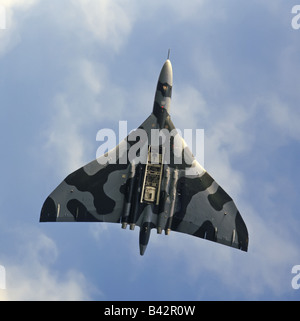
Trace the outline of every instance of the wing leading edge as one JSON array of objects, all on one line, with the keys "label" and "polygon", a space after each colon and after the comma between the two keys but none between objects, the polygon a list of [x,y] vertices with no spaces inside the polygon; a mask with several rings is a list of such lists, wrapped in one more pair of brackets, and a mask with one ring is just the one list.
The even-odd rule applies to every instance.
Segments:
[{"label": "wing leading edge", "polygon": [[[42,208],[40,218],[40,222],[71,222],[75,221],[82,222],[108,222],[115,223],[119,222],[125,206],[127,195],[127,190],[131,180],[130,174],[131,164],[123,160],[128,160],[130,148],[132,145],[136,144],[138,135],[135,135],[136,131],[128,136],[117,146],[106,154],[91,162],[72,173],[64,179],[62,183],[48,196]],[[157,122],[155,117],[151,114],[142,124],[138,129],[148,129],[157,127]],[[136,171],[140,177],[142,173],[142,166],[138,165]],[[140,144],[141,149],[147,143]]]},{"label": "wing leading edge", "polygon": [[[141,162],[141,151],[135,150],[139,157],[134,158],[131,162],[123,164],[121,160],[129,157],[130,148],[138,143],[139,150],[148,150],[152,137],[152,129],[161,129],[155,115],[151,114],[139,128],[146,132],[147,140],[143,142],[136,131],[127,136],[116,148],[72,173],[49,195],[44,204],[41,212],[40,221],[73,222],[101,222],[122,223],[123,229],[129,223],[132,230],[135,225],[142,227],[147,225],[147,229],[156,228],[159,234],[163,229],[167,235],[171,230],[184,233],[247,251],[248,245],[248,234],[246,226],[240,214],[231,197],[227,194],[195,159],[182,137],[177,136],[177,150],[179,145],[183,161],[180,165],[175,163],[175,154],[174,141],[170,141],[170,158],[167,163],[162,161],[159,200],[157,204],[148,199],[142,201],[141,197],[145,176],[147,161]],[[176,135],[177,131],[170,118],[168,118],[165,125],[166,129]],[[111,159],[115,159],[115,163],[110,163]]]}]

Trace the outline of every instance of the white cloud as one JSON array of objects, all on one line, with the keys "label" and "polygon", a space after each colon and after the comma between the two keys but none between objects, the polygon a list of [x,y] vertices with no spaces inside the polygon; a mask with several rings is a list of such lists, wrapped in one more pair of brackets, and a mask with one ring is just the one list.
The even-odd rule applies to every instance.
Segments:
[{"label": "white cloud", "polygon": [[204,0],[190,0],[188,5],[182,1],[178,0],[168,0],[162,1],[158,0],[154,0],[149,2],[136,1],[135,6],[137,8],[135,16],[137,20],[140,19],[145,22],[151,21],[155,20],[158,27],[158,34],[162,31],[169,30],[172,25],[188,21],[189,22],[197,22],[197,24],[205,24],[209,20],[216,23],[222,19],[226,19],[225,11],[222,5],[211,4],[211,3]]},{"label": "white cloud", "polygon": [[[89,0],[71,0],[68,4],[64,3],[62,6],[60,2],[54,2],[48,7],[47,14],[47,19],[51,16],[51,23],[64,32],[76,30],[76,37],[81,43],[97,42],[104,46],[108,51],[117,52],[125,42],[131,31],[134,21],[134,11],[131,1],[115,1],[103,0],[99,1]],[[26,28],[25,24],[30,16],[32,9],[40,4],[41,7],[47,5],[38,0],[2,0],[1,5],[5,6],[6,16],[7,28],[0,33],[0,56],[15,46],[22,40],[22,28]]]},{"label": "white cloud", "polygon": [[106,69],[103,65],[97,63],[86,59],[75,59],[69,64],[71,66],[64,82],[64,88],[61,93],[57,93],[54,99],[50,113],[49,127],[45,130],[46,142],[44,147],[45,155],[45,161],[53,165],[53,159],[56,159],[56,167],[60,169],[64,174],[69,173],[82,166],[92,159],[87,159],[88,154],[89,156],[94,146],[95,149],[93,156],[96,159],[96,149],[93,142],[96,142],[96,133],[100,128],[96,129],[93,137],[95,140],[91,142],[87,137],[85,133],[90,128],[97,125],[107,127],[107,121],[111,120],[115,121],[115,114],[121,114],[124,107],[125,98],[126,94],[123,90],[114,84],[112,84]]},{"label": "white cloud", "polygon": [[100,77],[99,77],[101,74],[101,78],[102,78],[106,77],[104,68],[101,69],[101,73],[99,74],[99,66],[98,68],[89,61],[85,59],[83,59],[79,65],[81,75],[82,73],[83,80],[86,84],[87,87],[91,90],[93,94],[99,94],[103,88],[105,83],[101,82],[103,83],[100,82]]},{"label": "white cloud", "polygon": [[100,1],[86,0],[73,0],[72,4],[77,10],[77,16],[73,23],[75,23],[81,28],[85,28],[87,32],[100,42],[102,44],[110,46],[115,50],[119,50],[120,46],[123,44],[131,30],[133,17],[131,11],[132,6],[130,1],[114,1],[104,0]]},{"label": "white cloud", "polygon": [[[209,116],[209,112],[206,101],[204,100],[203,96],[199,90],[193,86],[187,84],[180,88],[176,88],[173,93],[172,98],[171,110],[170,113],[175,126],[183,130],[185,128],[197,128],[197,122],[200,116],[205,119]],[[183,114],[186,117],[182,117]]]},{"label": "white cloud", "polygon": [[284,139],[288,138],[288,139],[292,138],[293,139],[300,140],[300,130],[299,126],[300,120],[300,112],[298,106],[292,105],[287,103],[283,101],[276,95],[271,96],[266,98],[261,102],[263,107],[266,114],[267,119],[270,121],[270,125],[273,125],[275,130],[277,131],[277,137],[273,139],[280,143],[282,138]]},{"label": "white cloud", "polygon": [[89,293],[91,288],[84,275],[76,270],[70,269],[66,269],[62,273],[55,269],[55,264],[59,255],[58,250],[54,241],[34,228],[24,228],[24,225],[21,229],[15,229],[14,232],[17,239],[21,241],[18,250],[19,252],[12,258],[4,260],[6,272],[6,289],[0,292],[0,300],[8,300],[12,301],[17,300],[84,300],[90,298]]},{"label": "white cloud", "polygon": [[[298,261],[300,252],[293,238],[289,236],[289,232],[284,222],[284,217],[279,221],[275,222],[266,220],[250,206],[243,202],[240,207],[243,211],[243,216],[247,225],[250,237],[249,249],[247,253],[218,244],[180,233],[172,232],[168,237],[161,235],[157,236],[154,229],[149,246],[148,255],[153,255],[159,260],[160,256],[172,266],[180,265],[180,269],[184,271],[186,282],[193,284],[193,288],[199,284],[198,299],[202,300],[207,298],[207,293],[201,291],[201,287],[214,287],[223,289],[220,293],[211,290],[216,298],[245,300],[243,299],[256,300],[266,298],[283,297],[291,291],[291,277],[290,270]],[[209,273],[211,279],[207,283],[202,279]],[[144,265],[139,268],[144,269]],[[161,266],[162,271],[165,269]]]},{"label": "white cloud", "polygon": [[6,53],[19,43],[21,40],[21,29],[23,22],[23,18],[17,19],[16,12],[22,10],[23,14],[39,2],[39,0],[2,0],[0,5],[4,6],[5,10],[6,29],[0,31],[0,56]]},{"label": "white cloud", "polygon": [[246,261],[244,274],[249,276],[249,284],[255,293],[262,294],[268,290],[270,290],[279,297],[290,291],[290,269],[297,261],[300,255],[299,249],[295,241],[296,235],[291,235],[290,231],[290,227],[286,222],[286,217],[275,218],[276,220],[267,218],[253,206],[253,209],[250,205],[243,204],[244,209],[247,214],[247,220],[250,237],[249,256]]},{"label": "white cloud", "polygon": [[41,0],[2,0],[1,3],[3,5],[7,8],[18,8],[27,9],[31,7],[31,6],[36,4],[36,3],[40,1]]},{"label": "white cloud", "polygon": [[12,10],[5,8],[5,25],[6,29],[0,30],[0,57],[17,44],[19,40],[19,36],[16,32],[16,26],[14,22],[13,21],[13,15]]},{"label": "white cloud", "polygon": [[74,114],[72,116],[72,106],[68,103],[63,95],[58,95],[55,100],[54,111],[55,117],[52,118],[51,125],[45,134],[47,136],[47,140],[44,146],[45,156],[45,162],[46,162],[52,165],[54,160],[56,160],[56,167],[59,168],[63,175],[75,170],[83,165],[84,145],[84,140],[80,132],[80,128]]},{"label": "white cloud", "polygon": [[251,144],[252,136],[245,131],[244,125],[248,123],[252,116],[247,107],[241,106],[225,106],[224,102],[224,111],[220,111],[217,115],[214,116],[214,120],[211,119],[212,126],[208,130],[208,145],[213,146],[221,151],[226,149],[226,152],[231,155],[238,154],[248,151],[252,148],[252,142]]},{"label": "white cloud", "polygon": [[34,266],[35,261],[33,264],[26,268],[19,266],[10,266],[6,267],[7,275],[7,289],[2,291],[3,296],[2,299],[11,301],[30,300],[38,301],[51,300],[57,301],[64,300],[87,300],[91,297],[85,292],[86,280],[83,274],[77,271],[73,271],[71,270],[67,272],[62,276],[55,275],[55,273],[46,267],[41,265]]}]

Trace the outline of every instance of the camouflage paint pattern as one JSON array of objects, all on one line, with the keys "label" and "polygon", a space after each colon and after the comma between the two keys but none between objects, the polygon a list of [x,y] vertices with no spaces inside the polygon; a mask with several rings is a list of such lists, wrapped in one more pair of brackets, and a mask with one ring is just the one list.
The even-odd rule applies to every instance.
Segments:
[{"label": "camouflage paint pattern", "polygon": [[[112,150],[67,176],[59,186],[48,196],[41,210],[40,222],[102,222],[121,223],[122,229],[129,225],[132,230],[136,225],[140,227],[140,254],[143,255],[149,240],[151,229],[156,228],[158,233],[174,231],[185,233],[246,251],[248,247],[248,234],[246,226],[238,210],[230,196],[226,193],[196,160],[183,139],[179,136],[170,118],[170,112],[173,78],[171,62],[168,58],[163,66],[158,81],[152,113],[141,125]],[[140,135],[143,128],[145,135]]]}]

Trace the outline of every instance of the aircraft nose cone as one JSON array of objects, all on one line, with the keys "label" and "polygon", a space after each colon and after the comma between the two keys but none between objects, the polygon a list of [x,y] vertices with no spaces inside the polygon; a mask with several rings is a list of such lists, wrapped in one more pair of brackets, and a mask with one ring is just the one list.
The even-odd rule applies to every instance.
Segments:
[{"label": "aircraft nose cone", "polygon": [[164,84],[165,83],[169,84],[171,87],[173,84],[173,78],[172,65],[169,59],[167,59],[163,66],[159,77],[159,81]]}]

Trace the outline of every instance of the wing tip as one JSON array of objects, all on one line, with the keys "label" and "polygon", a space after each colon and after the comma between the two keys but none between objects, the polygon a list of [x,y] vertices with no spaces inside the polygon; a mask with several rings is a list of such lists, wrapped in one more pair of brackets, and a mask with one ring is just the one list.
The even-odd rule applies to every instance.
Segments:
[{"label": "wing tip", "polygon": [[56,221],[57,216],[57,212],[56,207],[54,200],[50,197],[47,197],[47,198],[44,203],[41,211],[40,218],[39,222],[52,222]]}]

